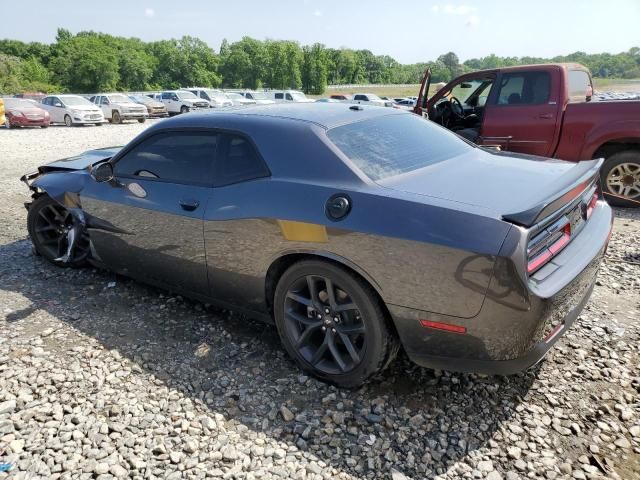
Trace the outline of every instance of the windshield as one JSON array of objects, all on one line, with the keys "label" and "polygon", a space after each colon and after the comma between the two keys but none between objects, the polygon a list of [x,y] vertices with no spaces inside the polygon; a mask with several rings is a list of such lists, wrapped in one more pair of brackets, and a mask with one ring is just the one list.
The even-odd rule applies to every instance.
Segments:
[{"label": "windshield", "polygon": [[412,114],[399,115],[395,114],[349,124],[331,129],[327,133],[329,139],[361,170],[370,178],[375,181],[423,168],[462,154],[472,147],[454,134],[422,118]]},{"label": "windshield", "polygon": [[305,95],[303,93],[299,92],[290,92],[292,97],[295,99],[300,100],[305,100],[307,99]]},{"label": "windshield", "polygon": [[251,97],[256,100],[268,100],[268,98],[265,93],[261,92],[250,92]]},{"label": "windshield", "polygon": [[68,106],[86,106],[88,105],[93,106],[93,104],[86,99],[82,97],[76,96],[66,96],[64,97],[59,97],[60,99],[63,103],[64,104]]},{"label": "windshield", "polygon": [[181,92],[176,92],[179,99],[188,99],[192,100],[194,99],[198,99],[198,97],[194,94],[190,92],[184,91],[179,91]]},{"label": "windshield", "polygon": [[131,103],[131,100],[124,95],[120,94],[116,94],[114,95],[110,95],[108,96],[109,100],[113,103]]},{"label": "windshield", "polygon": [[241,95],[237,93],[226,93],[227,97],[233,99],[237,100],[241,100],[245,98]]},{"label": "windshield", "polygon": [[378,96],[374,94],[367,94],[367,98],[368,97],[370,101],[373,100],[381,100],[379,101],[383,100]]},{"label": "windshield", "polygon": [[33,108],[37,106],[34,103],[27,100],[22,99],[8,98],[4,98],[3,100],[6,108]]}]

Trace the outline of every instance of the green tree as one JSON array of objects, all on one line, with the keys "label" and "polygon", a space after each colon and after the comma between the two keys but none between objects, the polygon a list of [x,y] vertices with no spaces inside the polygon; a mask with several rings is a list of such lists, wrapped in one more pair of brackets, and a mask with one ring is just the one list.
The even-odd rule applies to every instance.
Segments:
[{"label": "green tree", "polygon": [[323,44],[316,43],[311,46],[304,46],[302,49],[303,55],[302,82],[305,93],[319,95],[323,94],[326,89],[329,63],[329,58],[328,53]]}]

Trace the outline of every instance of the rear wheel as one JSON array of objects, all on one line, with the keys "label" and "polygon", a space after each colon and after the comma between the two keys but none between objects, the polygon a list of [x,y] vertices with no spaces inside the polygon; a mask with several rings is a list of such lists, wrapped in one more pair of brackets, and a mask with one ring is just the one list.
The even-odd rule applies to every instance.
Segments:
[{"label": "rear wheel", "polygon": [[69,127],[73,126],[73,122],[71,117],[69,115],[65,115],[64,118],[64,122],[67,127]]},{"label": "rear wheel", "polygon": [[[29,234],[36,251],[47,260],[55,265],[69,267],[79,267],[85,265],[90,252],[90,246],[88,232],[77,228],[77,221],[69,211],[46,195],[41,195],[31,205],[28,212],[27,225]],[[73,242],[73,247],[69,250],[69,244]]]},{"label": "rear wheel", "polygon": [[276,324],[285,349],[304,370],[323,380],[341,387],[357,387],[384,368],[397,354],[397,341],[392,331],[388,328],[384,309],[371,287],[350,271],[324,261],[309,260],[296,263],[285,272],[278,283],[275,294],[274,313]]},{"label": "rear wheel", "polygon": [[623,207],[636,207],[640,206],[640,151],[631,150],[617,153],[608,158],[605,162],[601,170],[601,181],[606,200],[612,205]]},{"label": "rear wheel", "polygon": [[138,121],[140,123],[145,123],[146,119],[147,118],[139,118]]}]

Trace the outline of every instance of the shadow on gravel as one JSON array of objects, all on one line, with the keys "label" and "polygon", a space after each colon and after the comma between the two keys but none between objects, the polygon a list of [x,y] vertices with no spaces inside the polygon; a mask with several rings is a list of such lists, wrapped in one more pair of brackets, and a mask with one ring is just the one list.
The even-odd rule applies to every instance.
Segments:
[{"label": "shadow on gravel", "polygon": [[[240,422],[252,430],[298,447],[342,471],[378,478],[386,476],[393,467],[411,477],[432,478],[486,443],[492,437],[501,438],[500,428],[513,414],[536,378],[536,370],[510,377],[486,377],[441,373],[419,368],[402,356],[379,378],[356,391],[342,391],[304,376],[283,352],[275,329],[268,325],[176,296],[106,272],[91,269],[79,270],[57,268],[32,255],[29,240],[0,245],[0,289],[22,295],[32,305],[6,315],[6,322],[24,321],[27,326],[30,314],[38,310],[45,311],[81,333],[94,338],[107,349],[116,350],[162,381],[167,386],[203,403],[212,412],[223,414],[228,421]],[[280,411],[283,404],[293,413],[296,419],[285,421]]]}]

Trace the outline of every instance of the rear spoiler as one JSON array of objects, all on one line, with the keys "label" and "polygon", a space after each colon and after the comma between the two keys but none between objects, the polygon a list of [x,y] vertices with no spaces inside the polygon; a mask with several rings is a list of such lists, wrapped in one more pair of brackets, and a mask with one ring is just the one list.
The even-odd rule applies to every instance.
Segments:
[{"label": "rear spoiler", "polygon": [[[599,172],[600,168],[604,162],[603,158],[580,162],[571,170],[578,176],[568,185],[566,185],[555,194],[550,196],[550,200],[546,200],[527,210],[503,215],[503,220],[525,227],[530,227],[553,214],[571,202],[597,183],[599,176]],[[578,169],[577,173],[574,169]]]}]

